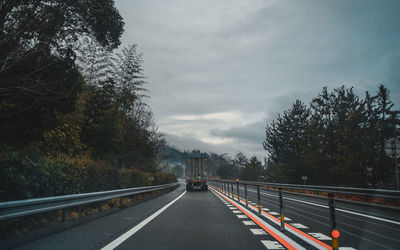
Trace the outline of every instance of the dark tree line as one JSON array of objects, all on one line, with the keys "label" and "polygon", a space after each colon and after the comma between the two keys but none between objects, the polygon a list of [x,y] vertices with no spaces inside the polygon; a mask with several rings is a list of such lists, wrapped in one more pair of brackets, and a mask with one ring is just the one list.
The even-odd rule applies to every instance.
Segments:
[{"label": "dark tree line", "polygon": [[268,167],[269,178],[273,181],[291,183],[302,183],[301,176],[308,176],[308,183],[322,185],[339,185],[365,187],[376,187],[387,188],[395,186],[394,169],[394,163],[384,152],[384,140],[399,136],[398,128],[400,124],[399,110],[393,110],[393,105],[389,97],[389,90],[381,84],[375,96],[366,92],[363,99],[357,96],[351,88],[340,87],[329,93],[326,87],[308,106],[297,99],[291,108],[278,115],[277,119],[266,126],[266,138],[263,145],[269,156]]},{"label": "dark tree line", "polygon": [[252,156],[249,160],[240,150],[234,157],[232,160],[227,154],[219,155],[218,160],[219,158],[219,164],[217,169],[217,173],[220,178],[225,179],[237,179],[248,181],[265,181],[266,171],[265,173],[265,168],[260,160],[256,156]]},{"label": "dark tree line", "polygon": [[113,52],[120,44],[120,37],[123,32],[124,23],[112,0],[12,0],[0,1],[0,194],[2,199],[11,199],[79,192],[139,185],[155,184],[172,180],[170,176],[161,176],[158,166],[162,158],[159,150],[165,143],[164,137],[158,133],[151,110],[145,102],[146,92],[142,64],[142,55],[137,52],[137,45],[132,45],[122,49],[120,53]]}]

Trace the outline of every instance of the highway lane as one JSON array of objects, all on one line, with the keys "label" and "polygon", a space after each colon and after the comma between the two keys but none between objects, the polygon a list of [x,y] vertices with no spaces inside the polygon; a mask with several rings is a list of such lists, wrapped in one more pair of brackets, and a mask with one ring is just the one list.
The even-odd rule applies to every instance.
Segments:
[{"label": "highway lane", "polygon": [[[397,211],[392,211],[388,210],[338,202],[337,207],[336,216],[338,228],[341,232],[340,243],[341,246],[352,247],[358,249],[396,249],[400,243],[398,236],[400,235],[400,220]],[[309,234],[318,233],[317,237],[321,238],[323,242],[330,243],[329,234],[330,229],[329,214],[327,206],[327,200],[300,195],[284,193],[284,213],[289,219],[288,223],[294,225]],[[270,190],[261,189],[261,204],[271,216],[279,217],[279,206],[278,193]],[[250,201],[257,202],[256,189],[248,187],[248,197]],[[244,188],[240,187],[240,194],[242,198],[244,195]],[[236,185],[234,189],[236,194]]]},{"label": "highway lane", "polygon": [[51,234],[45,237],[18,247],[17,249],[90,249],[99,249],[110,242],[117,237],[142,221],[178,196],[184,191],[182,187],[156,198],[142,202],[108,215],[92,220],[88,222],[68,229],[60,232]]},{"label": "highway lane", "polygon": [[[125,238],[115,249],[284,249],[272,236],[267,234],[236,208],[210,191],[206,192],[186,192],[184,183],[177,189],[167,194],[135,205],[117,212],[51,235],[19,247],[16,249],[102,249],[129,232],[133,229],[139,227],[135,233]],[[152,215],[159,214],[149,221]],[[143,222],[148,222],[142,227]]]},{"label": "highway lane", "polygon": [[[178,249],[266,249],[260,240],[267,238],[254,235],[249,229],[249,226],[244,225],[241,221],[231,209],[210,192],[192,191],[194,192],[188,192],[162,214],[149,223],[139,231],[116,248],[117,249]],[[251,227],[255,229],[259,229],[256,225]]]}]

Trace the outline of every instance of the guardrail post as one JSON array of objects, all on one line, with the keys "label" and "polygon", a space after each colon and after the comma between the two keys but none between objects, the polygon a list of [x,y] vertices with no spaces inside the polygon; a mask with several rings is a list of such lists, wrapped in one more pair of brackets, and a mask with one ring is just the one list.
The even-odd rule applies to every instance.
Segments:
[{"label": "guardrail post", "polygon": [[224,194],[226,195],[227,194],[226,187],[226,183],[224,181]]},{"label": "guardrail post", "polygon": [[260,189],[258,185],[257,187],[257,195],[258,203],[257,201],[258,206],[258,210],[259,214],[261,214],[261,210],[260,195]]},{"label": "guardrail post", "polygon": [[123,206],[123,197],[120,197],[119,206],[119,208],[122,208]]},{"label": "guardrail post", "polygon": [[239,186],[239,182],[238,178],[236,182],[237,186],[237,191],[238,201],[240,205],[240,199]]},{"label": "guardrail post", "polygon": [[280,212],[280,216],[281,226],[281,230],[282,232],[285,231],[284,214],[283,201],[283,197],[282,190],[279,190],[279,196]]},{"label": "guardrail post", "polygon": [[62,208],[62,222],[66,222],[68,219],[68,208],[64,208],[63,210]]},{"label": "guardrail post", "polygon": [[102,212],[103,202],[98,202],[98,214]]},{"label": "guardrail post", "polygon": [[334,250],[338,250],[339,248],[339,239],[340,233],[336,228],[337,224],[336,223],[335,212],[335,208],[334,193],[328,193],[328,201],[330,218],[330,222],[332,241],[332,249]]},{"label": "guardrail post", "polygon": [[247,190],[247,185],[246,184],[244,185],[245,189],[245,195],[246,207],[248,207],[248,203]]},{"label": "guardrail post", "polygon": [[233,182],[231,182],[231,188],[232,194],[231,192],[232,195],[232,199],[234,199],[234,193]]}]

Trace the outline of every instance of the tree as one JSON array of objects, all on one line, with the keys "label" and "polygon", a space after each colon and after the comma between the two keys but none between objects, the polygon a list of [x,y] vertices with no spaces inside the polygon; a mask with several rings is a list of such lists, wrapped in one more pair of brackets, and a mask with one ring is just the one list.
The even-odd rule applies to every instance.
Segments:
[{"label": "tree", "polygon": [[230,179],[234,178],[234,179],[238,178],[238,172],[236,167],[232,164],[223,164],[218,167],[217,172],[218,176],[223,179]]},{"label": "tree", "polygon": [[1,128],[1,141],[14,146],[26,146],[30,141],[39,139],[44,131],[56,125],[55,113],[67,113],[73,110],[76,97],[81,90],[83,84],[75,64],[74,44],[78,41],[81,35],[93,36],[102,47],[115,48],[121,43],[119,39],[123,31],[123,24],[122,19],[111,0],[84,1],[78,0],[65,1],[47,0],[22,0],[20,1],[1,1],[0,6],[0,97]]},{"label": "tree", "polygon": [[116,85],[116,89],[119,96],[117,101],[119,106],[124,112],[128,112],[132,111],[132,108],[137,100],[145,96],[142,93],[148,91],[142,86],[145,84],[142,65],[143,61],[142,58],[142,54],[137,54],[137,45],[135,44],[127,47],[122,50],[122,53],[118,53],[114,59],[115,62],[113,79],[115,79]]},{"label": "tree", "polygon": [[84,78],[87,84],[95,86],[101,86],[104,84],[109,83],[113,76],[113,72],[115,71],[113,61],[113,55],[110,50],[108,50],[100,45],[97,41],[89,37],[85,37],[77,44],[79,44],[76,49],[77,54],[77,58],[76,63],[78,68],[80,72]]},{"label": "tree", "polygon": [[245,166],[243,170],[242,177],[240,177],[244,180],[251,181],[260,181],[262,176],[263,170],[262,162],[258,160],[259,159],[255,156],[252,156],[249,161]]},{"label": "tree", "polygon": [[298,183],[307,170],[304,157],[304,153],[308,144],[306,134],[306,129],[308,125],[310,117],[310,110],[301,101],[297,100],[288,111],[284,111],[283,116],[278,115],[277,122],[273,121],[271,124],[266,126],[266,138],[263,144],[264,149],[268,151],[273,162],[280,162],[285,166],[283,169],[285,175],[288,176],[288,180],[292,183]]},{"label": "tree", "polygon": [[268,166],[269,172],[274,181],[281,181],[295,183],[299,183],[302,175],[308,176],[309,182],[313,184],[327,184],[365,187],[374,186],[387,187],[393,182],[389,175],[393,165],[384,152],[383,147],[385,139],[397,136],[394,132],[399,125],[399,111],[392,110],[393,105],[390,100],[388,90],[382,85],[380,85],[376,96],[372,96],[367,92],[364,99],[360,99],[354,92],[352,88],[339,87],[328,93],[326,86],[318,97],[313,99],[309,108],[298,101],[288,110],[278,115],[277,119],[266,125],[266,138],[263,144],[264,148],[269,154]]}]

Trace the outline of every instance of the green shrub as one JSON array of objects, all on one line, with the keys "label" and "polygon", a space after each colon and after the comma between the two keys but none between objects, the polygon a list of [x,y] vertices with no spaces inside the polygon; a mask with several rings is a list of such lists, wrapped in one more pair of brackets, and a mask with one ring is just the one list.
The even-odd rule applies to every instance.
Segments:
[{"label": "green shrub", "polygon": [[25,199],[50,196],[72,194],[84,192],[91,192],[143,186],[158,185],[176,182],[176,177],[172,174],[159,172],[154,174],[146,173],[136,169],[117,168],[108,162],[99,160],[95,160],[91,158],[90,154],[86,154],[74,157],[61,154],[54,156],[49,156],[29,155],[15,152],[5,155],[1,155],[0,162],[0,201]]}]

